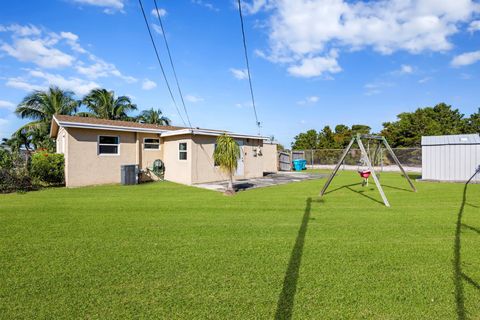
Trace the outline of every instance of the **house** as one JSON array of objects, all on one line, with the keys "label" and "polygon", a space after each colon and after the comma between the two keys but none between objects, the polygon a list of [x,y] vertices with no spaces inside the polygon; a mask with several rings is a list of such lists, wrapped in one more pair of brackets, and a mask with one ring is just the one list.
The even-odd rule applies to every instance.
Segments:
[{"label": "house", "polygon": [[[423,136],[421,140],[422,150],[422,180],[459,182],[465,182],[472,176],[480,165],[480,136],[477,134],[463,134],[461,135],[427,136]],[[472,182],[480,182],[480,174],[477,174],[472,180]]]},{"label": "house", "polygon": [[[226,131],[170,126],[162,126],[124,121],[109,120],[86,117],[54,115],[51,125],[51,137],[56,139],[56,151],[65,155],[65,181],[67,187],[73,187],[114,183],[121,183],[121,165],[137,165],[142,173],[141,180],[157,180],[151,169],[156,158],[162,160],[165,166],[164,179],[187,185],[225,180],[229,178],[214,164],[213,155],[217,137]],[[226,132],[237,141],[241,148],[241,157],[238,161],[238,168],[234,178],[239,179],[263,177],[264,167],[270,171],[276,171],[276,145],[266,144],[266,137]],[[275,155],[270,154],[274,149]]]}]

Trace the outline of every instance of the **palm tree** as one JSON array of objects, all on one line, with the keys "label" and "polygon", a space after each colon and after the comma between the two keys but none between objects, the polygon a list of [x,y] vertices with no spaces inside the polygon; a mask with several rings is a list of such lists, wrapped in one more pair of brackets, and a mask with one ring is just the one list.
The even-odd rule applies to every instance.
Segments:
[{"label": "palm tree", "polygon": [[49,126],[50,123],[54,114],[70,115],[77,111],[79,104],[73,97],[73,92],[69,91],[65,91],[55,86],[51,86],[47,91],[37,90],[26,96],[16,108],[15,113],[22,118],[28,118],[34,120],[21,128],[43,125]]},{"label": "palm tree", "polygon": [[150,110],[146,110],[142,111],[140,115],[136,118],[138,122],[151,124],[162,125],[170,126],[172,123],[170,119],[164,116],[163,115],[162,111],[159,109],[156,110],[152,108]]},{"label": "palm tree", "polygon": [[128,112],[137,109],[136,105],[132,103],[130,98],[126,96],[115,97],[115,93],[113,91],[109,91],[105,89],[93,89],[89,94],[85,96],[82,102],[91,112],[84,112],[78,113],[78,115],[114,120],[126,120],[131,121],[134,120],[127,115]]},{"label": "palm tree", "polygon": [[220,169],[229,175],[229,180],[227,188],[225,194],[229,195],[233,195],[235,192],[233,188],[233,176],[237,168],[238,163],[238,159],[240,156],[240,148],[236,141],[231,137],[224,133],[217,138],[217,144],[214,153],[214,160],[220,167]]}]

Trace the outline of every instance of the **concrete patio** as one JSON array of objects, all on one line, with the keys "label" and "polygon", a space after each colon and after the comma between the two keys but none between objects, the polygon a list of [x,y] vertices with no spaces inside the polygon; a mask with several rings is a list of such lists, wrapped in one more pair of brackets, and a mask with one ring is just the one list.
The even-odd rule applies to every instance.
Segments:
[{"label": "concrete patio", "polygon": [[[279,185],[295,182],[325,178],[328,175],[322,174],[317,174],[302,172],[278,172],[280,173],[269,174],[261,178],[247,179],[243,179],[234,181],[234,187],[235,191],[242,191],[250,189]],[[197,187],[221,192],[225,191],[228,183],[227,181],[222,181],[218,182],[206,183],[192,185]]]}]

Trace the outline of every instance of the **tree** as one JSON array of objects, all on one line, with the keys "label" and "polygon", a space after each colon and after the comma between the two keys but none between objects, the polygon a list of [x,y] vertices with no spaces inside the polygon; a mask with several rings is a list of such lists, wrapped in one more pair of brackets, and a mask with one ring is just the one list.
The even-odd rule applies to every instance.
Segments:
[{"label": "tree", "polygon": [[57,114],[70,115],[77,111],[79,104],[73,97],[73,92],[63,90],[52,85],[48,90],[44,91],[40,90],[35,91],[25,97],[17,107],[15,113],[22,118],[26,118],[34,120],[19,128],[10,138],[3,142],[10,145],[11,149],[17,151],[23,146],[29,152],[32,144],[35,149],[39,146],[44,146],[53,147],[53,140],[49,137],[50,125],[53,115]]},{"label": "tree", "polygon": [[294,137],[294,141],[292,144],[292,149],[295,150],[303,150],[314,149],[318,148],[319,136],[316,130],[312,129],[310,130],[309,130],[305,133],[301,133]]},{"label": "tree", "polygon": [[458,109],[452,109],[452,107],[441,102],[434,107],[419,108],[413,112],[405,112],[397,115],[398,120],[394,122],[387,122],[383,123],[383,129],[381,133],[387,138],[392,147],[419,147],[421,142],[421,136],[432,135],[448,135],[465,133],[467,124],[464,118],[464,115],[460,113]]},{"label": "tree", "polygon": [[325,126],[319,134],[318,137],[318,143],[317,148],[328,149],[332,149],[337,148],[339,147],[335,140],[335,135],[334,133],[329,126]]},{"label": "tree", "polygon": [[31,127],[40,124],[45,124],[49,126],[54,114],[71,115],[78,109],[79,103],[73,97],[73,92],[69,91],[65,91],[57,87],[53,86],[45,91],[38,90],[26,96],[16,108],[15,113],[22,118],[26,118],[34,120],[23,127]]},{"label": "tree", "polygon": [[472,114],[469,118],[465,119],[465,133],[480,133],[480,109],[479,112],[475,113]]},{"label": "tree", "polygon": [[138,122],[151,124],[161,125],[165,125],[169,126],[172,123],[170,119],[164,116],[163,115],[161,110],[159,109],[155,110],[152,108],[149,110],[145,110],[141,112],[137,119]]},{"label": "tree", "polygon": [[372,128],[366,125],[356,124],[354,124],[353,126],[352,124],[351,131],[352,135],[361,134],[370,134],[371,129]]},{"label": "tree", "polygon": [[238,162],[240,155],[240,148],[236,141],[231,137],[224,133],[217,138],[217,142],[216,147],[214,153],[214,161],[219,165],[221,170],[225,172],[229,176],[229,180],[227,188],[225,194],[229,195],[233,195],[235,192],[233,188],[233,176],[237,168]]},{"label": "tree", "polygon": [[83,116],[114,120],[125,120],[132,121],[133,119],[128,116],[128,112],[132,111],[137,109],[137,105],[133,104],[130,98],[126,96],[115,97],[115,93],[113,91],[109,91],[105,89],[93,89],[90,93],[83,98],[82,103],[90,111],[78,113],[78,115]]}]

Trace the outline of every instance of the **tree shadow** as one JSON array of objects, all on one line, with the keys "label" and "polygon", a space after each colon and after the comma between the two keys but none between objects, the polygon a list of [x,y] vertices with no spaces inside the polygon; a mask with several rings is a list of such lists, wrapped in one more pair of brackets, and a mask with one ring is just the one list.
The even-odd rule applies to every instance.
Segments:
[{"label": "tree shadow", "polygon": [[282,289],[277,302],[277,309],[275,315],[275,319],[291,319],[293,313],[294,301],[297,288],[297,284],[303,251],[308,222],[310,217],[312,198],[307,198],[304,213],[294,246],[292,250],[288,266],[285,275]]},{"label": "tree shadow", "polygon": [[472,279],[463,273],[462,269],[461,260],[461,235],[462,227],[468,228],[478,232],[476,228],[468,226],[462,223],[462,218],[464,213],[464,209],[466,204],[466,199],[468,186],[470,182],[480,171],[477,170],[472,176],[465,184],[463,189],[462,202],[459,210],[457,215],[457,219],[455,233],[454,248],[453,271],[454,275],[455,295],[457,318],[460,320],[466,319],[465,301],[464,294],[463,281],[461,280],[466,280],[470,284],[479,289],[479,285]]}]

